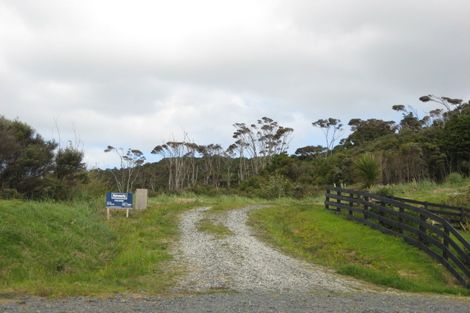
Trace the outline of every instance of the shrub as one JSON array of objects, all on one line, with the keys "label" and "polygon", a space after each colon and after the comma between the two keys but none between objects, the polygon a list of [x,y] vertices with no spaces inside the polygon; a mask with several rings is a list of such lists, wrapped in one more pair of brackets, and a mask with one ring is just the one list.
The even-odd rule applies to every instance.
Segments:
[{"label": "shrub", "polygon": [[451,185],[458,185],[462,184],[464,180],[463,176],[459,173],[453,172],[454,173],[450,173],[446,179],[446,182]]},{"label": "shrub", "polygon": [[394,189],[388,186],[383,186],[374,191],[377,194],[382,196],[389,197],[394,196]]},{"label": "shrub", "polygon": [[361,156],[355,163],[356,168],[358,176],[360,180],[363,184],[365,188],[368,188],[376,182],[379,177],[380,171],[379,172],[380,167],[374,156],[372,154],[366,153]]},{"label": "shrub", "polygon": [[447,203],[450,205],[461,207],[469,207],[470,205],[470,187],[465,188],[467,189],[459,193],[449,196]]},{"label": "shrub", "polygon": [[289,193],[292,187],[291,184],[288,179],[281,175],[272,175],[274,176],[270,176],[267,184],[262,195],[266,198],[270,199],[283,197],[289,195]]},{"label": "shrub", "polygon": [[0,199],[18,199],[22,198],[20,193],[15,189],[10,188],[0,189]]}]

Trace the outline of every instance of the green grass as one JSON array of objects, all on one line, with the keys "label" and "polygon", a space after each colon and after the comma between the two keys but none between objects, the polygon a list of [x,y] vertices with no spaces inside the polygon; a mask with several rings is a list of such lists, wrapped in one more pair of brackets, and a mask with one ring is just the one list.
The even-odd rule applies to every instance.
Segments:
[{"label": "green grass", "polygon": [[206,218],[199,226],[202,230],[221,236],[228,235],[229,230],[212,220],[211,215],[248,205],[267,204],[271,206],[254,211],[250,219],[262,238],[292,254],[335,269],[340,273],[383,285],[411,291],[427,291],[444,293],[465,294],[470,293],[454,285],[450,276],[441,266],[431,260],[427,255],[397,239],[352,222],[347,221],[324,210],[320,203],[322,198],[311,198],[300,201],[282,198],[271,202],[235,196],[222,196],[212,197],[185,194],[177,196],[164,195],[150,199],[149,208],[142,212],[132,212],[129,219],[125,218],[123,212],[113,212],[111,221],[106,221],[102,201],[66,203],[20,201],[0,201],[0,298],[24,293],[45,296],[96,295],[118,293],[163,293],[175,282],[182,269],[171,267],[171,247],[178,236],[178,220],[180,212],[195,207],[211,207]]},{"label": "green grass", "polygon": [[[111,220],[107,221],[102,201],[65,203],[0,200],[0,298],[24,293],[45,296],[95,295],[125,292],[154,294],[165,292],[169,286],[173,285],[181,270],[170,266],[171,254],[170,248],[178,236],[178,217],[181,212],[190,208],[203,206],[212,207],[215,212],[244,206],[259,201],[235,196],[208,197],[191,194],[184,194],[178,196],[164,195],[149,199],[149,208],[142,212],[131,211],[130,219],[125,218],[124,212],[113,211]],[[228,232],[220,225],[207,225],[205,227],[220,234]]]},{"label": "green grass", "polygon": [[232,235],[232,233],[229,228],[222,224],[217,222],[213,219],[212,219],[208,217],[201,219],[197,226],[198,231],[204,232],[215,235],[215,236],[220,237],[225,237],[231,235]]},{"label": "green grass", "polygon": [[167,261],[171,259],[169,247],[177,235],[177,217],[179,212],[200,203],[179,203],[169,202],[162,204],[156,199],[151,201],[150,208],[142,213],[133,214],[127,220],[122,213],[114,212],[111,221],[105,221],[104,211],[98,203],[76,203],[70,204],[47,202],[0,201],[0,245],[2,253],[0,255],[0,295],[24,293],[47,296],[87,295],[131,291],[152,293],[164,291],[172,282],[177,273],[175,269],[167,268]]},{"label": "green grass", "polygon": [[448,181],[442,184],[438,184],[434,182],[430,181],[413,182],[404,184],[393,184],[384,186],[378,185],[371,188],[371,192],[375,192],[381,189],[385,189],[389,192],[398,197],[410,198],[415,200],[426,201],[435,203],[452,204],[452,198],[467,192],[470,190],[470,177],[457,183],[452,183]]},{"label": "green grass", "polygon": [[352,222],[325,210],[323,206],[318,204],[313,205],[305,202],[286,201],[253,212],[250,217],[250,222],[259,232],[259,236],[270,243],[281,248],[288,253],[314,263],[323,265],[335,269],[338,273],[355,277],[365,281],[384,286],[415,292],[431,292],[470,295],[470,291],[458,286],[447,271],[423,252],[407,244],[399,238],[392,237],[357,223]]}]

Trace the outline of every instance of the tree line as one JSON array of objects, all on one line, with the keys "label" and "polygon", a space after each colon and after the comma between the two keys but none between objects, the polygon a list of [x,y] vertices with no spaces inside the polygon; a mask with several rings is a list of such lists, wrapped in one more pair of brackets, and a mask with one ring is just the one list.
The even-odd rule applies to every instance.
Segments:
[{"label": "tree line", "polygon": [[[147,188],[156,193],[161,192],[235,193],[250,196],[271,197],[288,196],[300,197],[316,193],[328,184],[356,185],[366,187],[376,183],[386,184],[425,180],[441,181],[454,171],[463,176],[470,176],[470,103],[459,99],[429,95],[419,98],[424,102],[438,104],[437,108],[430,107],[430,111],[421,118],[411,106],[395,105],[390,109],[401,114],[401,119],[397,122],[389,120],[352,118],[346,123],[334,117],[323,118],[312,122],[312,126],[321,129],[324,135],[324,145],[298,147],[292,155],[287,154],[294,130],[279,123],[268,117],[261,118],[253,123],[234,123],[233,144],[225,148],[216,143],[204,145],[196,143],[186,134],[183,139],[159,143],[149,152],[162,158],[157,162],[147,162],[141,149],[121,148],[110,145],[105,148],[105,153],[114,153],[119,161],[119,166],[113,169],[85,171],[82,152],[70,145],[64,148],[58,148],[56,143],[45,140],[25,123],[0,119],[0,173],[2,194],[15,193],[28,198],[34,198],[41,194],[56,198],[67,198],[73,188],[90,185],[101,186],[100,190],[131,191],[138,187]],[[342,136],[346,127],[350,128],[349,136]]]}]

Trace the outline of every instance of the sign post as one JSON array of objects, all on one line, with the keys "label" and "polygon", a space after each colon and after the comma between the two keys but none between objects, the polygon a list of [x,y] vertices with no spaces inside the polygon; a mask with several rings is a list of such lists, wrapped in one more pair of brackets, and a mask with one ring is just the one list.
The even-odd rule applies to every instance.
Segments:
[{"label": "sign post", "polygon": [[128,219],[129,215],[129,210],[132,208],[133,204],[133,194],[131,193],[108,192],[107,192],[106,195],[106,199],[107,219],[111,218],[110,217],[110,209],[126,210],[126,216]]}]

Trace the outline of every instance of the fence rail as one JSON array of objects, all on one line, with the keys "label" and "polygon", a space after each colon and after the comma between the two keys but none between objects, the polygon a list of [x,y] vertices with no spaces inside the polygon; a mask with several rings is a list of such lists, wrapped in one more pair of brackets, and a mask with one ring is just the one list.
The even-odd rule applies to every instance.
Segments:
[{"label": "fence rail", "polygon": [[446,219],[449,222],[456,228],[463,228],[463,225],[470,223],[470,208],[452,206],[443,204],[430,203],[430,202],[414,200],[400,197],[388,196],[389,198],[410,204],[419,206]]},{"label": "fence rail", "polygon": [[[470,244],[453,226],[444,216],[455,216],[436,213],[437,208],[453,208],[448,210],[451,214],[454,207],[445,206],[406,199],[387,197],[366,192],[336,187],[327,187],[325,197],[325,207],[339,214],[344,214],[346,218],[360,222],[388,234],[401,237],[407,242],[421,249],[446,267],[453,276],[466,288],[470,288]],[[464,208],[463,212],[468,213],[468,209]],[[465,219],[469,215],[464,215]]]}]

